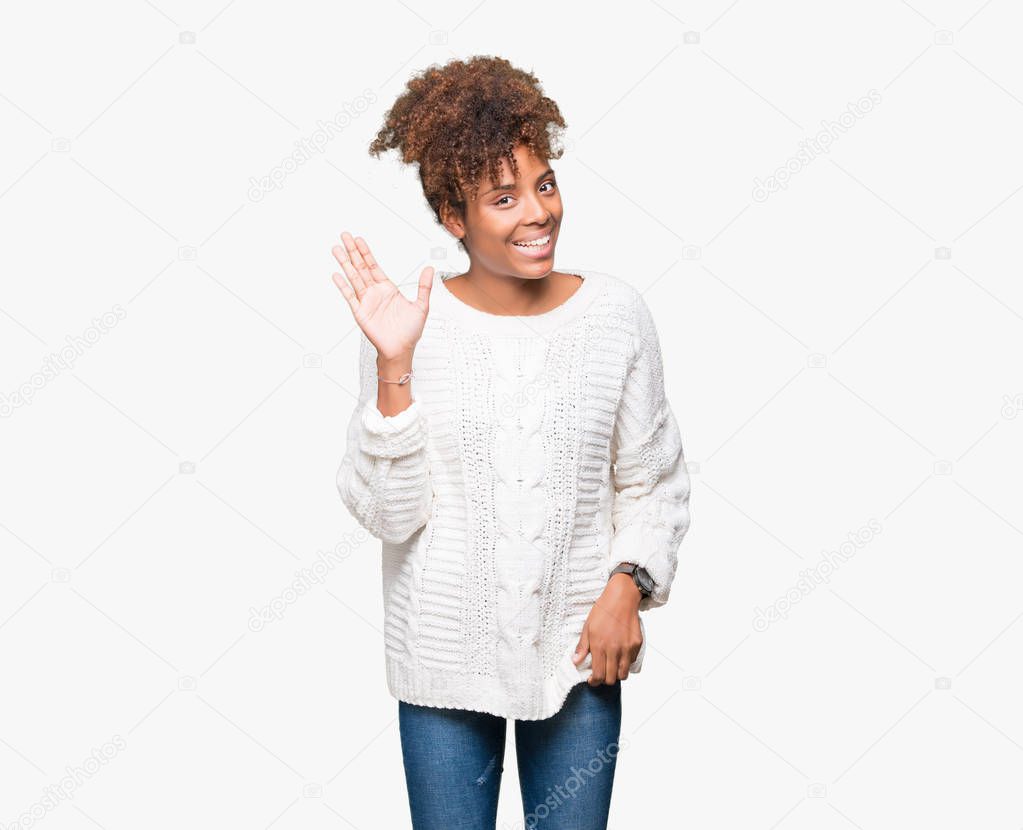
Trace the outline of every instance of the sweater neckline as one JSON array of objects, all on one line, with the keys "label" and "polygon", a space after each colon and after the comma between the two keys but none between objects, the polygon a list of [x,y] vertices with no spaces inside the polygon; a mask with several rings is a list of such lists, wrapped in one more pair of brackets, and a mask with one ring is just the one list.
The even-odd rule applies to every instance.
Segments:
[{"label": "sweater neckline", "polygon": [[589,306],[598,293],[601,274],[590,270],[570,269],[563,272],[582,278],[582,284],[562,303],[544,312],[528,315],[499,315],[474,308],[455,296],[445,284],[446,280],[457,275],[454,271],[437,270],[435,276],[439,278],[431,294],[431,302],[441,313],[472,329],[498,335],[527,337],[545,335],[576,318]]}]

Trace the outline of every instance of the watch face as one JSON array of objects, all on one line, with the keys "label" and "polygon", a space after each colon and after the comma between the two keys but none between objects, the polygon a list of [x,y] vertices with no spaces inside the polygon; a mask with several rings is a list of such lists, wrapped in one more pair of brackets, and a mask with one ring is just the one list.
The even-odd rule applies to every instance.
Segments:
[{"label": "watch face", "polygon": [[652,592],[654,586],[654,582],[645,569],[641,568],[637,568],[635,571],[635,576],[641,588],[648,592]]}]

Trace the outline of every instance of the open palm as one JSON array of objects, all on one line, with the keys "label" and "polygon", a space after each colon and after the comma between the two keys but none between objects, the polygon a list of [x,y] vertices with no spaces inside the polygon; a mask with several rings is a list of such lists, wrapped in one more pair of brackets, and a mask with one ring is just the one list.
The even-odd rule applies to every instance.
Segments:
[{"label": "open palm", "polygon": [[333,280],[349,304],[356,322],[376,348],[379,356],[389,360],[411,355],[422,334],[429,309],[429,301],[434,271],[429,265],[420,273],[417,298],[410,302],[380,268],[363,238],[354,238],[346,230],[341,236],[343,244],[333,247],[332,252],[344,271],[344,275],[333,273]]}]

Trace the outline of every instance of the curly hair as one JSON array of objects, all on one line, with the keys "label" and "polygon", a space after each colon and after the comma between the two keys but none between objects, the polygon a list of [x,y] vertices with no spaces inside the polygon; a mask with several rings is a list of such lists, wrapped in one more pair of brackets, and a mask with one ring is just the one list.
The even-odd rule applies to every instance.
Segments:
[{"label": "curly hair", "polygon": [[[453,60],[442,66],[434,64],[411,78],[386,115],[384,125],[370,145],[369,153],[376,157],[391,149],[399,149],[403,163],[417,163],[424,194],[439,223],[443,223],[442,208],[446,205],[465,221],[467,198],[475,199],[484,178],[500,181],[500,158],[506,158],[516,178],[519,172],[512,150],[521,143],[541,159],[559,159],[564,149],[556,144],[559,130],[567,126],[557,104],[543,93],[536,75],[513,67],[509,61],[499,57],[480,55],[464,60]],[[458,247],[467,252],[461,239]]]}]

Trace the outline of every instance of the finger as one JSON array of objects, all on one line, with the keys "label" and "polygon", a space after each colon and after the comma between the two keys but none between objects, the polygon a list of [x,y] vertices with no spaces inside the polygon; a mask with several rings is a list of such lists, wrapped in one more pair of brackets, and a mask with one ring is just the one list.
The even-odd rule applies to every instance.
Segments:
[{"label": "finger", "polygon": [[592,671],[588,681],[590,685],[596,686],[603,683],[604,675],[606,668],[606,661],[604,653],[597,649],[591,650],[592,658],[591,664]]},{"label": "finger", "polygon": [[585,624],[582,632],[572,660],[578,664],[585,658],[585,656],[589,649],[588,642],[588,634],[587,627]]},{"label": "finger", "polygon": [[434,276],[434,270],[432,266],[427,266],[421,273],[419,280],[417,303],[427,314],[429,311],[429,301],[431,293],[431,288]]},{"label": "finger", "polygon": [[377,282],[386,282],[388,279],[377,263],[371,252],[367,242],[362,237],[358,237],[355,241],[358,250],[361,254],[369,272],[370,278]]},{"label": "finger", "polygon": [[359,302],[352,287],[348,283],[343,275],[335,273],[332,276],[333,281],[340,290],[347,302],[354,315],[357,311],[359,306]]},{"label": "finger", "polygon": [[358,246],[354,237],[346,231],[342,233],[342,241],[345,247],[347,253],[353,264],[367,285],[376,281],[372,277],[369,269]]},{"label": "finger", "polygon": [[619,662],[617,676],[621,680],[625,680],[629,675],[630,662],[627,657],[623,657]]},{"label": "finger", "polygon": [[360,300],[366,288],[366,277],[360,270],[353,256],[353,252],[361,258],[356,248],[351,234],[346,231],[342,233],[342,246],[337,246],[336,250],[341,254],[340,261],[348,278]]},{"label": "finger", "polygon": [[605,685],[613,685],[618,679],[618,658],[617,654],[609,652],[606,657],[606,666],[604,676],[604,681]]},{"label": "finger", "polygon": [[341,266],[348,281],[354,290],[357,298],[361,299],[365,289],[363,281],[361,277],[348,257],[346,249],[342,245],[337,245],[332,248],[332,252],[339,264]]}]

